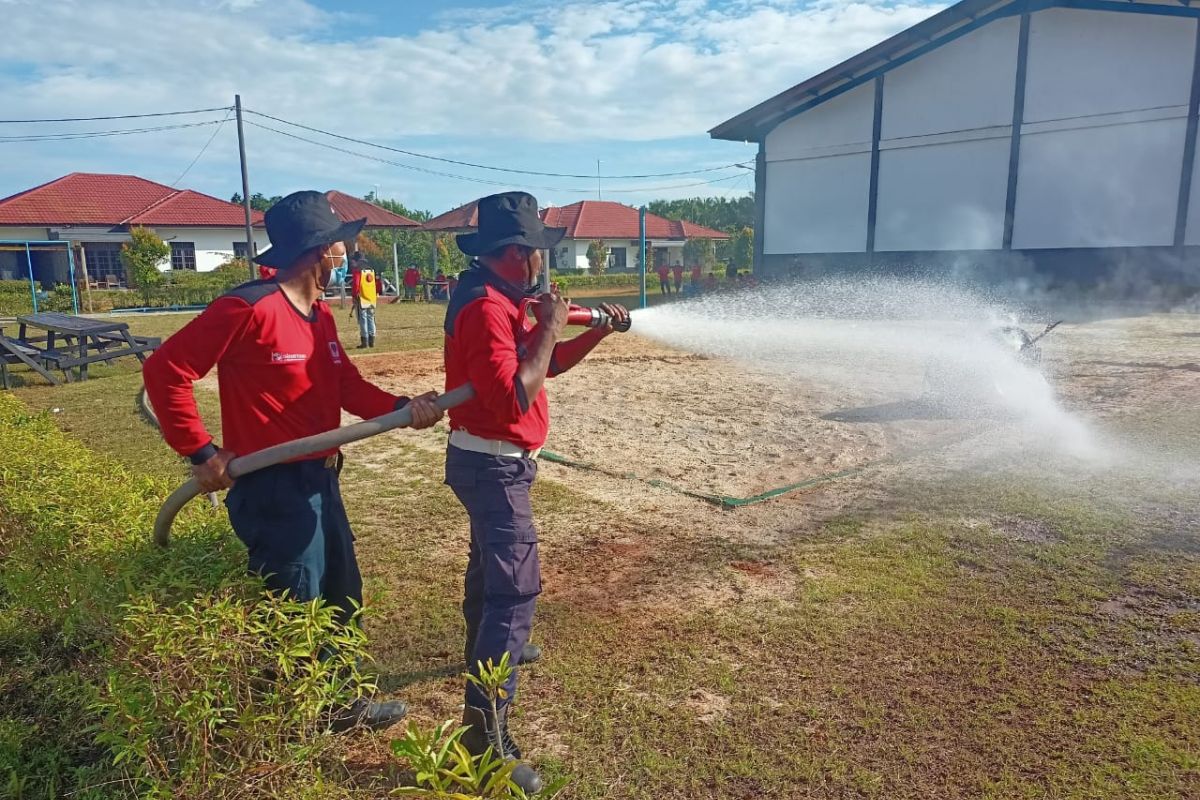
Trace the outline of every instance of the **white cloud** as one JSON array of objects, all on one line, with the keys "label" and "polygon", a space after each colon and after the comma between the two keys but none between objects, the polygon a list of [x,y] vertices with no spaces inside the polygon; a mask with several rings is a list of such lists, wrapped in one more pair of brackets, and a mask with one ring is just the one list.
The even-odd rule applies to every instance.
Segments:
[{"label": "white cloud", "polygon": [[[535,139],[655,139],[699,134],[728,117],[929,15],[938,7],[910,1],[799,4],[788,2],[715,4],[698,0],[611,0],[607,2],[530,3],[443,16],[437,26],[411,35],[346,40],[346,18],[326,13],[301,0],[262,3],[255,0],[160,0],[140,4],[66,0],[54,3],[19,2],[6,13],[6,43],[0,62],[24,67],[20,81],[0,80],[9,115],[69,110],[74,114],[219,105],[241,91],[248,106],[324,127],[353,130],[372,137],[473,133]],[[54,47],[47,47],[47,31],[53,31]]]}]

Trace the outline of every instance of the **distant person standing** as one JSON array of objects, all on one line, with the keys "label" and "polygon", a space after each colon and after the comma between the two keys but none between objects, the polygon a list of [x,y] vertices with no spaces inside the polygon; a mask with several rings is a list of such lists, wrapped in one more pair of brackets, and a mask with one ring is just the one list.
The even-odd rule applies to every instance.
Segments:
[{"label": "distant person standing", "polygon": [[447,281],[445,273],[440,268],[435,276],[433,291],[433,298],[440,300],[447,299]]},{"label": "distant person standing", "polygon": [[662,295],[670,295],[670,270],[665,262],[660,264],[655,268],[660,282],[660,291]]},{"label": "distant person standing", "polygon": [[698,288],[700,287],[702,279],[702,267],[697,263],[692,265],[690,272],[690,278],[692,283]]},{"label": "distant person standing", "polygon": [[677,295],[682,291],[683,277],[684,269],[680,261],[676,261],[672,268],[674,291]]},{"label": "distant person standing", "polygon": [[406,270],[403,277],[404,293],[405,300],[415,301],[418,287],[421,280],[421,272],[414,266],[409,266]]},{"label": "distant person standing", "polygon": [[354,301],[354,310],[357,315],[361,339],[359,349],[374,348],[376,333],[376,306],[378,299],[378,279],[363,254],[358,251],[352,260],[352,290]]},{"label": "distant person standing", "polygon": [[726,267],[726,278],[731,285],[736,283],[738,276],[738,271],[734,265],[731,264]]}]

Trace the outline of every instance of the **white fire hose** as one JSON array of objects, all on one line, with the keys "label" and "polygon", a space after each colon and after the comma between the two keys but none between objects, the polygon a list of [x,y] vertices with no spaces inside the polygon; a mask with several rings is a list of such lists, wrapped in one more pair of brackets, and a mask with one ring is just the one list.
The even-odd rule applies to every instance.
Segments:
[{"label": "white fire hose", "polygon": [[[322,433],[273,446],[232,460],[227,467],[229,476],[235,479],[270,466],[298,459],[310,454],[336,448],[411,424],[411,411],[408,406],[375,418]],[[164,503],[156,518],[153,535],[154,543],[164,547],[169,544],[171,526],[179,511],[191,500],[203,492],[193,477],[172,493]],[[464,384],[436,398],[435,404],[444,411],[474,398],[473,386]]]}]

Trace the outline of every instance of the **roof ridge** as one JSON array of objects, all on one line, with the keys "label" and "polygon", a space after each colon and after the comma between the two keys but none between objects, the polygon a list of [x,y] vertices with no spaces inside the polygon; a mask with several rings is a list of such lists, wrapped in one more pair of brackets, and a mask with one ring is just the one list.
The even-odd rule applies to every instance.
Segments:
[{"label": "roof ridge", "polygon": [[[147,206],[132,214],[118,223],[120,225],[131,224],[133,220],[145,215],[152,210],[162,205],[180,195],[184,190],[171,189],[167,187],[170,191],[165,195],[152,202]],[[148,181],[150,184],[156,182]]]}]

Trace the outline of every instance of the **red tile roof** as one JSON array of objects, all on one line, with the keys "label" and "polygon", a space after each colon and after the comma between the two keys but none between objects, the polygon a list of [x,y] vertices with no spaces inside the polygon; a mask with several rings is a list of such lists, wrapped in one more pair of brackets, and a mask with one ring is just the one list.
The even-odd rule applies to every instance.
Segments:
[{"label": "red tile roof", "polygon": [[468,231],[476,229],[478,224],[478,214],[477,201],[471,202],[440,215],[422,224],[421,229],[427,231]]},{"label": "red tile roof", "polygon": [[345,221],[350,221],[366,218],[368,228],[377,227],[391,228],[402,227],[420,227],[421,223],[404,216],[389,211],[372,203],[335,190],[330,190],[325,194],[338,217]]},{"label": "red tile roof", "polygon": [[[547,208],[541,213],[547,226],[567,228],[567,238],[578,239],[637,239],[640,235],[639,210],[616,202],[586,200],[568,206]],[[708,239],[729,239],[728,234],[690,222],[672,220],[650,213],[646,213],[646,233],[648,238],[661,240]]]},{"label": "red tile roof", "polygon": [[[244,223],[244,213],[241,206],[190,190],[180,190],[134,176],[106,174],[72,173],[61,178],[0,200],[0,225],[30,225],[39,226],[62,225],[147,225],[185,227],[241,227]],[[263,213],[255,211],[251,215],[255,225],[261,225]]]}]

